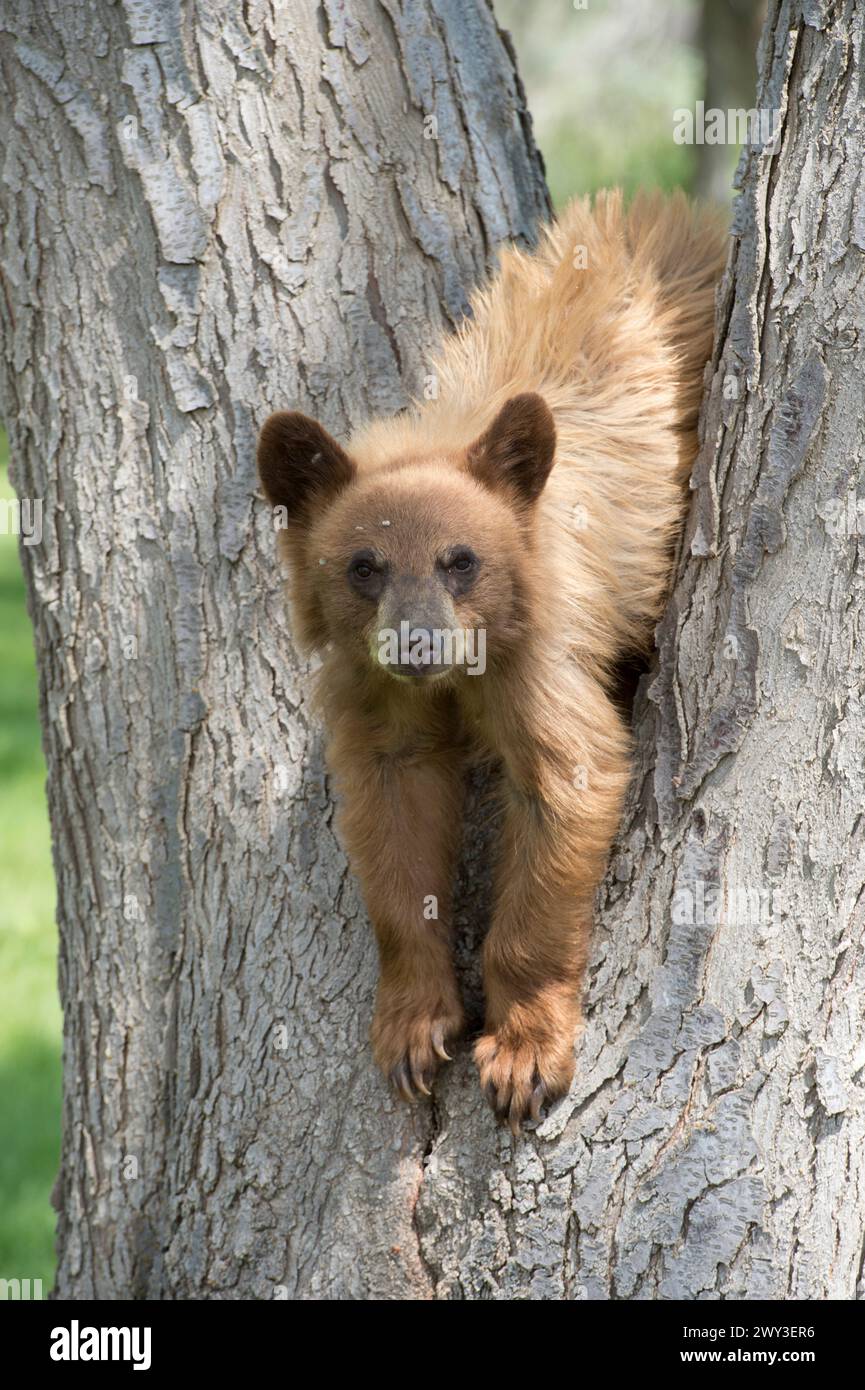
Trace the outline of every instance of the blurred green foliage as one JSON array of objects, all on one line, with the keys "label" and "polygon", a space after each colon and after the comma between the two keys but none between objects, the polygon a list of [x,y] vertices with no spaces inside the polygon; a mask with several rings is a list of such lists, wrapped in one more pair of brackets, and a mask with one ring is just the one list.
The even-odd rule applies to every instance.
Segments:
[{"label": "blurred green foliage", "polygon": [[[45,792],[45,769],[39,725],[34,647],[18,553],[18,540],[10,524],[0,526],[0,884],[0,1132],[0,1279],[42,1279],[44,1295],[50,1290],[54,1267],[53,1239],[54,1213],[48,1201],[59,1162],[61,1021],[56,982],[57,941],[54,920],[55,893]],[[8,450],[6,434],[0,429],[0,506],[14,496],[7,476]]]},{"label": "blurred green foliage", "polygon": [[697,45],[698,5],[695,0],[587,0],[587,8],[577,8],[572,0],[493,0],[498,23],[511,32],[539,146],[544,156],[553,204],[558,208],[571,196],[607,186],[621,186],[629,193],[641,186],[692,188],[696,167],[695,148],[674,144],[672,111],[677,107],[692,107],[702,92],[703,61]]}]

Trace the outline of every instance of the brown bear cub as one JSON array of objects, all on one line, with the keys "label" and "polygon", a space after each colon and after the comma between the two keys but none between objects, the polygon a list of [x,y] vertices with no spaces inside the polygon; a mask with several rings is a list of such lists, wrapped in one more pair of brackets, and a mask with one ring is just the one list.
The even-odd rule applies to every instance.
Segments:
[{"label": "brown bear cub", "polygon": [[668,583],[672,551],[686,506],[703,372],[712,344],[714,286],[723,266],[726,239],[714,214],[693,208],[684,197],[642,196],[626,210],[618,192],[571,204],[532,255],[506,250],[496,278],[473,299],[473,318],[443,344],[434,367],[438,395],[395,418],[373,421],[342,447],[316,421],[296,412],[274,414],[264,425],[257,456],[265,494],[280,516],[298,636],[323,654],[319,693],[329,733],[329,761],[342,802],[341,829],[379,941],[380,978],[372,1035],[376,1061],[406,1099],[428,1094],[436,1068],[464,1025],[451,954],[451,905],[466,760],[479,750],[500,766],[502,823],[494,918],[482,951],[487,1021],[474,1050],[482,1084],[496,1111],[514,1130],[570,1086],[594,896],[617,828],[629,774],[629,732],[611,696],[617,662],[650,649]]}]

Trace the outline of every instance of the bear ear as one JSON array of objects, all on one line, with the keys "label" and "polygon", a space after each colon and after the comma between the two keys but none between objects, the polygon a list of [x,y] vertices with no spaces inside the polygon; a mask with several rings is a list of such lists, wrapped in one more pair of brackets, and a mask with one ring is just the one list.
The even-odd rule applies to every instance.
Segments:
[{"label": "bear ear", "polygon": [[260,434],[257,453],[258,470],[265,494],[271,505],[285,507],[290,523],[304,521],[315,506],[332,497],[355,478],[355,466],[345,451],[317,421],[299,412],[279,412],[268,417]]},{"label": "bear ear", "polygon": [[473,474],[491,488],[507,487],[526,503],[534,502],[543,490],[553,464],[556,444],[556,432],[552,413],[543,398],[535,393],[525,393],[513,397],[504,405],[487,430],[468,449],[468,459]]}]

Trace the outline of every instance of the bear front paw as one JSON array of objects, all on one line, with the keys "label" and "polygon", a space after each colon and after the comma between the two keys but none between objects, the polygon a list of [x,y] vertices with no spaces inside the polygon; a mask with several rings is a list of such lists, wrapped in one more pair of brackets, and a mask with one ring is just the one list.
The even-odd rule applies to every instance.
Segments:
[{"label": "bear front paw", "polygon": [[474,1054],[480,1075],[481,1086],[498,1119],[508,1123],[513,1134],[518,1135],[522,1125],[528,1121],[539,1121],[543,1104],[556,1100],[567,1092],[574,1070],[573,1033],[570,1029],[564,1038],[543,1040],[514,1034],[509,1030],[503,1029],[481,1035],[475,1046]]},{"label": "bear front paw", "polygon": [[386,996],[377,1003],[371,1034],[374,1056],[379,1067],[401,1097],[409,1103],[430,1095],[432,1083],[440,1064],[451,1060],[449,1045],[456,1041],[463,1029],[463,1015],[460,1006],[436,1000],[432,1005],[427,1001],[391,1001]]}]

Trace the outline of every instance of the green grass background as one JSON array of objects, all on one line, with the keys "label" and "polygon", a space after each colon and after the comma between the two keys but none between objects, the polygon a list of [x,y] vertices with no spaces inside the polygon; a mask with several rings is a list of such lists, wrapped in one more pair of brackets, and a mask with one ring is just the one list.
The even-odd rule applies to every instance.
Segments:
[{"label": "green grass background", "polygon": [[[0,1202],[0,1278],[42,1279],[44,1295],[50,1290],[54,1268],[53,1240],[54,1216],[49,1199],[59,1159],[61,1020],[56,983],[55,895],[45,792],[45,770],[38,717],[37,685],[32,631],[26,608],[17,537],[9,526],[0,529]],[[7,474],[8,450],[6,434],[0,428],[0,500],[14,497]]]}]

